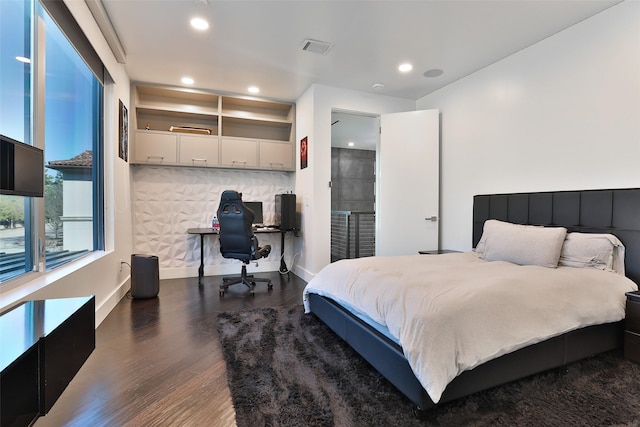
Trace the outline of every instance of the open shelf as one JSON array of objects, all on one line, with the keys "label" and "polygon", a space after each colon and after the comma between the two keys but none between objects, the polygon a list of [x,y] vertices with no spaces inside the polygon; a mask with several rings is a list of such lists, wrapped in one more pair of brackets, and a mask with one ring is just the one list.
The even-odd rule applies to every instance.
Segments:
[{"label": "open shelf", "polygon": [[222,117],[222,136],[273,140],[284,141],[289,141],[291,137],[291,131],[292,127],[291,123],[283,122],[264,121],[232,117]]},{"label": "open shelf", "polygon": [[141,107],[151,108],[159,110],[218,115],[218,107],[219,97],[218,95],[180,89],[172,89],[148,86],[137,86],[136,91],[137,95],[136,100],[136,104]]},{"label": "open shelf", "polygon": [[137,115],[137,129],[168,131],[173,127],[186,127],[207,129],[211,131],[211,135],[218,135],[218,121],[219,117],[216,115],[209,115],[171,111],[157,110],[140,107],[136,109]]},{"label": "open shelf", "polygon": [[281,121],[285,121],[290,123],[292,120],[292,105],[267,101],[251,99],[240,98],[222,97],[222,115],[242,118]]}]

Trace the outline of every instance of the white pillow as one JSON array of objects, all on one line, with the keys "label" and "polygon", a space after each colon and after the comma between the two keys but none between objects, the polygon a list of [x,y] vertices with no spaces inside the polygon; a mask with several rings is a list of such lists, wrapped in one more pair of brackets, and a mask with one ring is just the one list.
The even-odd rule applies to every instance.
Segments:
[{"label": "white pillow", "polygon": [[476,248],[481,258],[490,261],[506,261],[521,265],[536,265],[553,268],[557,267],[562,247],[567,231],[565,227],[548,227],[514,224],[496,220],[487,220],[484,225],[482,236]]},{"label": "white pillow", "polygon": [[567,234],[561,253],[558,265],[563,266],[582,268],[593,268],[608,271],[613,271],[621,275],[625,275],[624,261],[625,249],[623,245],[617,237],[611,234],[581,233],[574,232]]}]

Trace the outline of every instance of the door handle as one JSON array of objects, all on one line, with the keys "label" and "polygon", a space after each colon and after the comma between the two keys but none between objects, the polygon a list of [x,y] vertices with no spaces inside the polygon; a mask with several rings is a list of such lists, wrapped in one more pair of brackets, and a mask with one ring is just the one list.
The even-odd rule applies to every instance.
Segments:
[{"label": "door handle", "polygon": [[438,220],[437,216],[433,216],[425,218],[425,220],[435,222]]}]

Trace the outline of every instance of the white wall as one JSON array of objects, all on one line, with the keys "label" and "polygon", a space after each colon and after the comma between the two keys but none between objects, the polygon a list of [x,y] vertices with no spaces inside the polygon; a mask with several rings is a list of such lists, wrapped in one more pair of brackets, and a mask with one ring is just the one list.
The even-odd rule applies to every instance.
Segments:
[{"label": "white wall", "polygon": [[319,270],[330,262],[330,226],[331,192],[329,185],[331,178],[331,110],[348,111],[376,115],[388,113],[415,110],[415,101],[319,85],[313,85],[298,99],[296,109],[296,129],[297,151],[302,138],[308,137],[309,166],[301,171],[298,157],[295,190],[297,196],[298,210],[301,214],[301,238],[297,242],[297,249],[301,254],[294,271],[305,280],[310,280]]},{"label": "white wall", "polygon": [[21,300],[96,295],[96,326],[100,324],[127,291],[129,286],[129,272],[127,268],[120,269],[120,259],[127,260],[132,250],[132,237],[129,165],[118,157],[118,100],[122,100],[125,105],[129,105],[129,93],[130,81],[122,65],[117,63],[85,2],[80,1],[64,0],[67,6],[95,49],[116,84],[105,86],[105,103],[109,106],[105,113],[105,137],[104,142],[105,160],[105,219],[106,251],[92,254],[44,275],[38,279],[30,281],[0,294],[0,310],[10,306]]},{"label": "white wall", "polygon": [[444,248],[467,250],[471,248],[472,218],[472,197],[477,194],[532,191],[640,187],[640,2],[628,0],[419,100],[416,109],[441,108],[442,167],[441,172],[441,241]]}]

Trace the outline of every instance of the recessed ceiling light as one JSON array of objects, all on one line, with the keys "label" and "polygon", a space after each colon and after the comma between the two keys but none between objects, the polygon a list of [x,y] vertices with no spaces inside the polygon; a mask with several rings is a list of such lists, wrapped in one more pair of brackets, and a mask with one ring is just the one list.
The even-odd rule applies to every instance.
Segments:
[{"label": "recessed ceiling light", "polygon": [[347,146],[348,145],[350,147],[356,146],[355,145],[355,143],[353,142],[348,142]]},{"label": "recessed ceiling light", "polygon": [[398,67],[399,71],[404,72],[408,72],[412,70],[413,68],[412,64],[408,63],[403,63]]},{"label": "recessed ceiling light", "polygon": [[189,85],[193,85],[194,83],[194,79],[190,77],[183,77],[181,80],[183,84]]},{"label": "recessed ceiling light", "polygon": [[380,83],[375,83],[372,85],[372,89],[376,90],[380,90],[384,89],[384,84]]},{"label": "recessed ceiling light", "polygon": [[196,17],[197,18],[192,18],[190,22],[191,26],[195,29],[203,31],[209,28],[209,24],[205,19]]},{"label": "recessed ceiling light", "polygon": [[426,77],[432,78],[433,77],[437,77],[443,74],[443,70],[441,69],[430,69],[423,73],[423,76]]},{"label": "recessed ceiling light", "polygon": [[254,86],[250,86],[248,89],[248,92],[255,94],[260,92],[260,89],[258,87]]},{"label": "recessed ceiling light", "polygon": [[32,63],[31,62],[30,58],[19,56],[18,55],[15,59],[20,62],[30,64],[28,63]]}]

